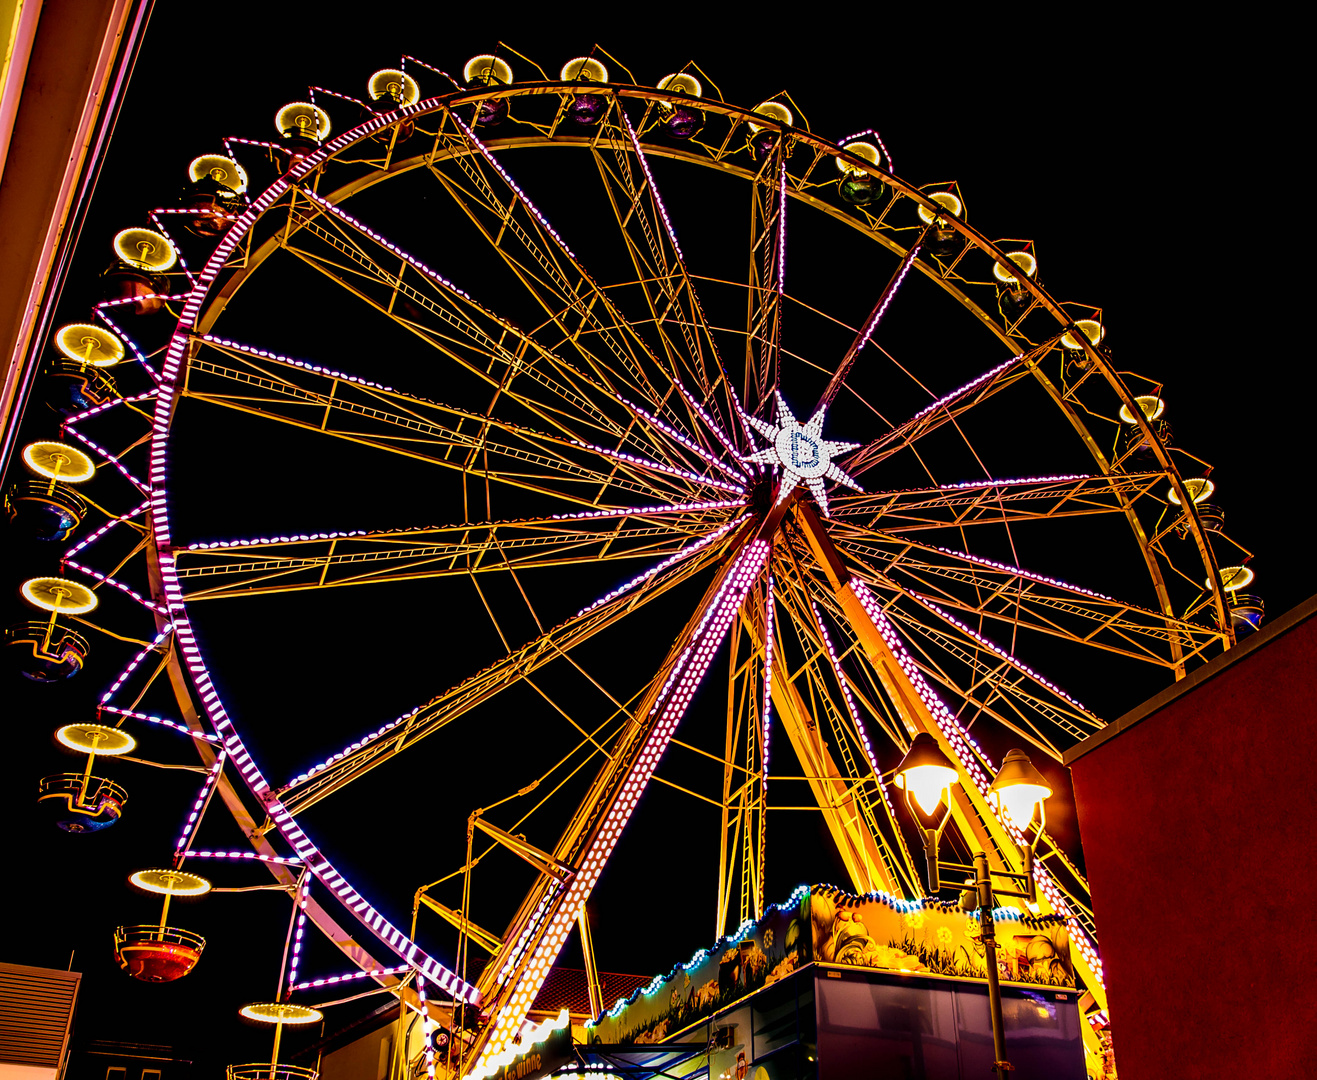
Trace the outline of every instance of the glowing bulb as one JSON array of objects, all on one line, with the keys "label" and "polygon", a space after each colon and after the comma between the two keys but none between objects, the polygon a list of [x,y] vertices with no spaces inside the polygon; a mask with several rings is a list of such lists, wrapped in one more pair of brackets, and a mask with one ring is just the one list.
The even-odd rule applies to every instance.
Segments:
[{"label": "glowing bulb", "polygon": [[1019,784],[1002,789],[998,793],[1003,811],[1008,820],[1019,828],[1026,826],[1032,819],[1038,803],[1050,795],[1051,791],[1047,787],[1030,784]]},{"label": "glowing bulb", "polygon": [[[854,141],[843,146],[842,150],[858,157],[876,167],[880,165],[881,157],[879,149],[871,143],[860,141]],[[865,171],[838,157],[835,161],[839,171],[846,175],[857,176],[869,175]]]},{"label": "glowing bulb", "polygon": [[943,793],[951,783],[957,781],[957,772],[953,769],[936,765],[915,766],[897,777],[899,787],[903,781],[925,814],[931,816],[937,809],[943,797]]},{"label": "glowing bulb", "polygon": [[[1136,404],[1147,420],[1154,421],[1161,417],[1165,408],[1165,402],[1157,396],[1145,395],[1134,398]],[[1121,420],[1127,424],[1133,424],[1137,422],[1135,417],[1127,405],[1122,405],[1119,414]]]}]

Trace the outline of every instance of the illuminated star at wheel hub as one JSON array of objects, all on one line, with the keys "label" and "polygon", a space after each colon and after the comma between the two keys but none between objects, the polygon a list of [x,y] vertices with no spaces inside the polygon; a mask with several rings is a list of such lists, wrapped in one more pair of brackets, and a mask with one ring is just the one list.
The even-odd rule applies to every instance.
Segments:
[{"label": "illuminated star at wheel hub", "polygon": [[825,517],[830,516],[824,482],[825,478],[844,484],[857,491],[863,490],[855,481],[830,460],[833,456],[858,447],[862,444],[825,440],[820,437],[826,405],[821,407],[804,426],[796,420],[781,395],[777,391],[779,425],[774,425],[744,413],[745,420],[770,442],[770,446],[744,458],[746,462],[781,466],[783,472],[777,500],[779,504],[787,498],[796,486],[803,483],[810,491]]}]

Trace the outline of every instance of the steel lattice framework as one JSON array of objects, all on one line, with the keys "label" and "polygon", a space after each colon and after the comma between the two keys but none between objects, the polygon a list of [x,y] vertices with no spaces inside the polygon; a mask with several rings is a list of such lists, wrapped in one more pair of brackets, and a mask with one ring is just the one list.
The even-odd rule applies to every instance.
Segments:
[{"label": "steel lattice framework", "polygon": [[[126,404],[151,418],[145,476],[94,441],[109,405],[71,420],[69,431],[120,468],[141,501],[69,550],[67,564],[120,587],[125,563],[94,569],[81,552],[117,524],[141,534],[130,556],[147,560],[156,632],[104,697],[103,708],[139,720],[163,719],[140,706],[151,682],[167,680],[209,774],[178,847],[188,858],[195,821],[217,791],[277,878],[291,887],[299,861],[320,884],[298,897],[307,916],[362,970],[420,1007],[408,969],[432,984],[426,1016],[477,1000],[491,1021],[464,1044],[454,1039],[446,1067],[465,1072],[511,1043],[699,688],[727,661],[720,791],[700,796],[721,810],[717,927],[763,912],[773,729],[784,732],[857,890],[919,895],[923,887],[880,760],[927,730],[962,769],[952,814],[997,869],[1018,871],[1017,838],[986,800],[994,763],[968,729],[981,720],[1056,758],[1103,720],[1019,657],[1023,640],[1052,640],[1180,675],[1235,640],[1215,555],[1176,458],[1105,351],[1076,328],[1076,312],[1021,275],[1025,303],[1004,317],[985,273],[1011,254],[916,187],[841,145],[747,108],[627,83],[590,84],[600,115],[586,129],[569,121],[581,82],[547,81],[457,88],[367,120],[300,157],[249,202],[187,284],[176,328],[158,361],[142,358],[155,386]],[[246,604],[359,585],[388,590],[449,579],[476,586],[507,653],[286,780],[265,775],[221,698],[191,620],[212,601]],[[535,843],[473,815],[462,910],[424,900],[464,931],[454,963],[435,960],[343,877],[300,823],[301,816],[514,686],[531,686],[583,736],[548,773],[595,775],[561,829]],[[453,477],[462,507],[438,525],[176,542],[174,509],[192,481],[178,435],[194,417],[234,413],[381,461],[403,461]],[[873,398],[868,362],[914,274],[977,322],[990,344],[976,378],[894,422],[870,405],[871,431],[826,431],[868,440],[834,459],[865,491],[835,487],[824,506],[769,466],[750,462],[788,397],[825,427],[829,405]],[[343,304],[401,333],[444,376],[407,389],[382,384],[368,355],[330,365],[225,335],[223,313],[277,255],[337,289]],[[938,482],[922,454],[994,407],[1025,393],[1060,416],[1091,464],[1081,473]],[[515,320],[496,296],[444,275],[353,212],[378,184],[429,175],[431,191],[517,289]],[[979,539],[1073,520],[1115,524],[1146,572],[1128,601],[1005,561]],[[873,253],[872,312],[854,326],[788,289],[788,231],[824,219]],[[703,274],[680,246],[682,223],[660,188],[668,176],[722,175],[749,204],[743,281]],[[512,176],[512,162],[569,153],[602,193],[610,239],[628,272],[594,270]],[[469,891],[476,831],[527,859],[538,875],[502,935],[479,930]],[[1061,847],[1045,837],[1036,874],[1043,908],[1069,917],[1081,979],[1105,1001],[1086,882]],[[618,696],[579,658],[584,644],[615,628],[654,653],[644,684]],[[548,569],[562,582],[601,568],[615,587],[558,621],[542,621],[521,583]],[[603,721],[578,719],[535,680],[557,665],[583,674],[608,702]],[[486,578],[515,582],[539,627],[527,640],[509,640],[480,588]],[[676,634],[651,646],[635,613],[672,596],[696,597]],[[827,321],[852,344],[834,355],[816,355],[790,329],[798,312]],[[838,171],[883,185],[886,197],[856,206],[837,195]],[[676,108],[698,109],[704,125],[693,139],[665,138],[662,121]],[[804,371],[826,385],[810,413],[791,382]],[[896,463],[914,460],[927,481],[883,486]],[[233,139],[234,156],[285,154],[281,145]],[[508,106],[507,127],[482,129],[475,119]],[[926,249],[934,230],[954,235],[950,255]],[[467,953],[470,942],[492,954],[478,972]],[[611,561],[640,571],[622,585]]]}]

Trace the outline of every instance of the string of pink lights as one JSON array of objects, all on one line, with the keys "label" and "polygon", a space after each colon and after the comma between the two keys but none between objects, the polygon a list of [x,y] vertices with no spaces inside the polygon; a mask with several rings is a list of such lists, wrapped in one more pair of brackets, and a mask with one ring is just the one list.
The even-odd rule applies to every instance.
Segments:
[{"label": "string of pink lights", "polygon": [[109,531],[117,525],[142,515],[150,506],[149,500],[143,502],[127,513],[112,518],[65,551],[62,557],[64,560],[84,549]]},{"label": "string of pink lights", "polygon": [[298,910],[292,944],[285,998],[293,990],[297,980],[307,916],[306,912],[310,886],[308,877],[304,874],[299,879],[294,899]]},{"label": "string of pink lights", "polygon": [[187,855],[191,837],[194,832],[206,805],[209,793],[221,774],[226,757],[225,751],[220,749],[211,768],[202,784],[190,813],[184,824],[176,846],[176,859]]},{"label": "string of pink lights", "polygon": [[395,927],[348,882],[301,829],[271,791],[227,713],[203,659],[185,609],[172,544],[168,512],[166,451],[171,413],[176,400],[184,357],[204,299],[228,258],[251,224],[327,154],[346,143],[339,140],[298,162],[249,206],[236,224],[220,240],[186,299],[179,323],[169,343],[161,370],[163,392],[156,401],[150,457],[152,516],[165,601],[174,624],[179,656],[190,676],[208,721],[254,796],[264,802],[277,831],[343,905],[385,945],[432,978],[444,990],[459,1000],[475,1000],[476,989],[435,960]]},{"label": "string of pink lights", "polygon": [[152,642],[139,651],[101,697],[101,706],[107,704],[123,684],[143,661],[146,657],[156,650],[173,629],[172,624],[167,624],[156,636]]},{"label": "string of pink lights", "polygon": [[745,545],[732,563],[689,642],[680,655],[650,711],[653,725],[628,775],[609,806],[601,824],[579,861],[578,873],[557,888],[550,924],[539,931],[540,939],[513,994],[496,1019],[494,1031],[478,1065],[509,1045],[521,1024],[639,800],[748,593],[765,568],[772,548],[765,540],[754,539]]},{"label": "string of pink lights", "polygon": [[[995,770],[990,758],[960,724],[931,687],[867,585],[853,577],[848,584],[928,709],[962,768],[986,800],[989,794],[991,779],[983,768]],[[1035,880],[1055,911],[1064,916],[1072,939],[1089,965],[1099,983],[1103,985],[1102,967],[1095,948],[1046,868],[1038,861],[1034,871]],[[1016,828],[998,815],[998,820],[1020,845],[1024,839]]]}]

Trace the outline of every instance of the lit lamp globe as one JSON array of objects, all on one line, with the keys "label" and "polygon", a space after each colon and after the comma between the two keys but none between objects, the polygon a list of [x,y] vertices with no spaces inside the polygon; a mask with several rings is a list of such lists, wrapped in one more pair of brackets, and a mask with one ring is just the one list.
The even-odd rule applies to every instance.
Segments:
[{"label": "lit lamp globe", "polygon": [[912,794],[926,815],[933,816],[951,784],[959,782],[959,773],[929,732],[918,732],[897,768],[894,782],[898,788],[905,790],[908,798]]},{"label": "lit lamp globe", "polygon": [[989,799],[1007,821],[1022,832],[1030,824],[1036,811],[1053,792],[1045,778],[1033,767],[1025,752],[1013,748],[1008,753],[990,788]]}]

